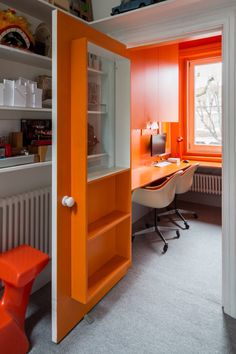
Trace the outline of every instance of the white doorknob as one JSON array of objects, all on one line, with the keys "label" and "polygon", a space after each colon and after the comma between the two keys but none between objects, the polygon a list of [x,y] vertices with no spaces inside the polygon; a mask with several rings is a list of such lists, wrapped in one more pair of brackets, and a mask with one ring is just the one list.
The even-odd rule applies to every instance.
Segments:
[{"label": "white doorknob", "polygon": [[73,197],[65,196],[62,198],[62,205],[70,208],[74,206],[75,202],[74,198]]}]

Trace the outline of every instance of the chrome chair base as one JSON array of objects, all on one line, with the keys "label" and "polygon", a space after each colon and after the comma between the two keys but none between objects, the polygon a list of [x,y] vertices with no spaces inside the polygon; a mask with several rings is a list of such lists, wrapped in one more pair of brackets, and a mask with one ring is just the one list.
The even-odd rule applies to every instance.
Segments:
[{"label": "chrome chair base", "polygon": [[164,243],[163,250],[163,254],[167,252],[168,248],[168,243],[165,238],[162,232],[163,231],[175,231],[176,233],[176,237],[179,238],[180,236],[180,234],[179,229],[172,227],[162,226],[158,226],[157,223],[157,211],[158,210],[154,209],[154,226],[149,227],[147,224],[147,228],[141,230],[134,233],[133,232],[132,239],[133,241],[135,237],[138,236],[145,234],[156,232],[161,239]]}]

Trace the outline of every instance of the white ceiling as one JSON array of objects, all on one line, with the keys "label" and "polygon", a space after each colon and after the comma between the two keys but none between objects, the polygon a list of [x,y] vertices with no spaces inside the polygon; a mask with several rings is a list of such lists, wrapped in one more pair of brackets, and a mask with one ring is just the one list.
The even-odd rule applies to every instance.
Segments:
[{"label": "white ceiling", "polygon": [[196,21],[198,17],[216,13],[228,8],[236,8],[236,0],[168,0],[160,3],[130,12],[106,18],[106,19],[95,21],[91,24],[92,27],[107,34],[112,37],[124,43],[129,47],[131,47],[158,42],[159,38],[158,27],[162,28],[165,27],[171,29],[180,24],[182,19],[192,21],[193,17]]}]

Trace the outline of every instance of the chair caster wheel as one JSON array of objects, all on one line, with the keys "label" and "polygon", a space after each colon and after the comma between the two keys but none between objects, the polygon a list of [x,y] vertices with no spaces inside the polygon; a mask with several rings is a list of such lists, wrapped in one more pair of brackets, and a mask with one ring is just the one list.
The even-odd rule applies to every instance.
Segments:
[{"label": "chair caster wheel", "polygon": [[177,238],[180,238],[180,233],[178,229],[176,232]]},{"label": "chair caster wheel", "polygon": [[163,248],[163,252],[161,253],[165,254],[167,252],[168,248],[168,244],[165,244]]},{"label": "chair caster wheel", "polygon": [[185,225],[185,229],[189,229],[190,227],[186,222]]},{"label": "chair caster wheel", "polygon": [[132,236],[132,242],[134,242],[135,238],[135,236]]},{"label": "chair caster wheel", "polygon": [[193,214],[195,219],[198,219],[198,215],[195,213]]}]

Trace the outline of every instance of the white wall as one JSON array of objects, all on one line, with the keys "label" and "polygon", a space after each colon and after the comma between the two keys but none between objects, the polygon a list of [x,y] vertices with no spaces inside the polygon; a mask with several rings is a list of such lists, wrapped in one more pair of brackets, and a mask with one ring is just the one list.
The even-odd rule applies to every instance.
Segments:
[{"label": "white wall", "polygon": [[153,209],[149,208],[148,208],[140,205],[136,203],[132,203],[132,223],[134,223],[147,214]]},{"label": "white wall", "polygon": [[103,18],[110,16],[111,12],[111,8],[115,6],[120,5],[120,0],[92,0],[93,12],[94,20],[100,19]]}]

